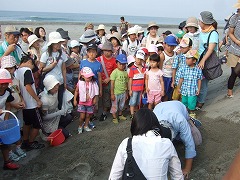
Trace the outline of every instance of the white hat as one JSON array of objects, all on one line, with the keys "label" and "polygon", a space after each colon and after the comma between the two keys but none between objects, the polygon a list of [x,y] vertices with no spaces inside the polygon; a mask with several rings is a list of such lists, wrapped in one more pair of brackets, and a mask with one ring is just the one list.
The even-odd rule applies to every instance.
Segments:
[{"label": "white hat", "polygon": [[73,48],[73,47],[80,46],[80,43],[76,40],[71,40],[70,43],[70,47]]},{"label": "white hat", "polygon": [[0,69],[0,84],[7,83],[11,83],[12,81],[11,75],[10,74],[8,70],[4,69]]},{"label": "white hat", "polygon": [[128,65],[133,62],[135,62],[135,58],[131,55],[130,54],[127,58],[127,61]]},{"label": "white hat", "polygon": [[102,24],[100,24],[97,29],[96,31],[101,30],[105,30],[105,26]]},{"label": "white hat", "polygon": [[158,51],[157,46],[153,44],[150,44],[148,50],[149,54],[151,52],[157,53]]},{"label": "white hat", "polygon": [[56,77],[52,75],[48,75],[44,78],[43,82],[45,89],[48,91],[52,89],[53,89],[56,84],[59,84],[59,82],[56,78]]},{"label": "white hat", "polygon": [[129,28],[128,31],[128,35],[135,34],[137,34],[137,30],[133,27],[131,28]]},{"label": "white hat", "polygon": [[7,68],[11,68],[15,66],[16,66],[17,62],[16,64],[16,60],[13,56],[9,55],[7,56],[3,56],[1,60],[1,68],[3,69]]},{"label": "white hat", "polygon": [[144,31],[142,27],[138,25],[135,25],[134,27],[137,31],[137,33],[143,33]]},{"label": "white hat", "polygon": [[84,33],[82,37],[79,38],[79,41],[82,43],[87,43],[96,38],[96,34],[95,34],[94,30],[90,29],[87,29]]},{"label": "white hat", "polygon": [[40,38],[39,38],[34,34],[33,34],[28,37],[29,47],[30,48],[33,44],[35,42],[38,40],[40,40]]},{"label": "white hat", "polygon": [[66,89],[64,92],[64,93],[66,100],[66,101],[70,101],[74,96],[70,91]]},{"label": "white hat", "polygon": [[136,53],[136,58],[138,58],[144,60],[145,58],[145,52],[142,50],[138,50]]},{"label": "white hat", "polygon": [[47,46],[49,46],[54,43],[58,43],[62,41],[65,41],[65,38],[64,40],[59,32],[51,32],[49,35],[49,43],[48,41]]}]

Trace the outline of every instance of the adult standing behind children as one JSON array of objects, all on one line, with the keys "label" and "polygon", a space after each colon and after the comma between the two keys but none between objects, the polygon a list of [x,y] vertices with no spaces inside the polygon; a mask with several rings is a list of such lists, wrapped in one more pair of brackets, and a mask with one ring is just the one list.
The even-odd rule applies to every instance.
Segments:
[{"label": "adult standing behind children", "polygon": [[125,32],[126,34],[129,28],[129,26],[128,22],[126,22],[124,17],[122,17],[124,16],[120,17],[120,21],[121,21],[120,27],[121,35],[125,34]]},{"label": "adult standing behind children", "polygon": [[140,43],[137,37],[137,30],[133,27],[131,28],[129,28],[128,31],[128,37],[123,43],[122,49],[125,51],[127,56],[131,55],[134,56],[136,52],[140,47]]},{"label": "adult standing behind children", "polygon": [[122,48],[121,36],[120,35],[118,32],[113,33],[110,37],[109,40],[113,45],[113,57],[117,58],[115,57],[120,54],[125,54],[126,56],[126,53]]},{"label": "adult standing behind children", "polygon": [[[210,31],[216,30],[216,26],[215,28],[214,26],[216,22],[213,17],[212,13],[208,11],[204,11],[200,13],[200,15],[199,24],[201,28],[201,31],[199,37],[199,47],[198,52],[200,56],[200,58],[205,49],[205,44],[207,44],[207,42],[210,32],[211,34],[211,36],[209,39],[209,45],[207,51],[202,57],[202,59],[199,59],[200,63],[199,61],[198,67],[202,69],[204,69],[205,61],[207,61],[210,56],[213,52],[218,50],[218,40],[219,36],[217,32],[216,31],[211,33],[212,32]],[[197,109],[201,109],[205,102],[207,94],[208,88],[208,82],[210,81],[203,77],[201,85],[201,88],[200,93],[197,100]]]},{"label": "adult standing behind children", "polygon": [[149,33],[146,37],[145,36],[142,40],[142,44],[141,45],[142,47],[146,47],[148,49],[150,45],[150,44],[154,44],[156,45],[158,43],[159,39],[159,37],[157,33],[159,28],[159,26],[154,22],[150,22],[148,25],[147,31],[148,29]]}]

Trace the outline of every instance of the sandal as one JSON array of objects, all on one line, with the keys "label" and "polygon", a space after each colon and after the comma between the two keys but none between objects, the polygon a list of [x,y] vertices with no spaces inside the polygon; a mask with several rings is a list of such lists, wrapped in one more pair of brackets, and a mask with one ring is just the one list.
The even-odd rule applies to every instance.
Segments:
[{"label": "sandal", "polygon": [[227,94],[226,97],[229,98],[233,98],[234,96],[235,95],[231,95]]},{"label": "sandal", "polygon": [[199,110],[201,110],[202,106],[203,108],[204,103],[197,103],[196,108],[194,109]]}]

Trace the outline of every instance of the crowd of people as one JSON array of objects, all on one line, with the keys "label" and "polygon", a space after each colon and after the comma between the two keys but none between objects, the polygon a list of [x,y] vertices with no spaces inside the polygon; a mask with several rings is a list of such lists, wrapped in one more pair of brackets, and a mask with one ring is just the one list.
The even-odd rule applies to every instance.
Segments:
[{"label": "crowd of people", "polygon": [[[6,27],[4,33],[4,40],[0,47],[0,110],[9,110],[15,114],[19,120],[22,133],[22,141],[15,142],[17,148],[11,149],[9,145],[0,144],[4,160],[4,169],[18,169],[19,165],[12,162],[26,156],[26,151],[44,148],[44,144],[36,141],[36,137],[40,134],[43,140],[53,132],[60,128],[66,138],[72,136],[65,127],[73,120],[72,112],[74,108],[80,113],[79,124],[76,130],[79,134],[92,131],[94,127],[93,120],[105,121],[110,112],[112,116],[112,122],[117,124],[121,121],[125,121],[128,117],[123,115],[123,111],[129,108],[129,118],[132,122],[131,131],[133,138],[133,155],[146,178],[155,177],[166,179],[168,166],[171,171],[171,176],[177,179],[182,179],[183,175],[187,177],[191,171],[193,159],[196,155],[195,146],[201,143],[200,137],[196,138],[191,130],[200,124],[196,119],[196,111],[202,108],[206,99],[209,80],[202,73],[205,63],[213,52],[219,50],[218,42],[217,23],[209,11],[200,12],[200,18],[190,17],[179,25],[180,31],[176,34],[166,30],[160,37],[158,33],[159,26],[153,21],[148,24],[146,37],[142,27],[130,25],[122,16],[119,30],[115,25],[110,30],[110,34],[106,33],[104,24],[100,24],[95,31],[92,23],[87,23],[83,35],[77,40],[71,40],[66,30],[59,28],[47,36],[44,27],[38,27],[34,30],[27,28],[18,29],[11,25]],[[228,98],[233,97],[232,89],[237,76],[235,69],[239,60],[240,40],[238,28],[239,24],[239,11],[240,7],[239,2],[236,6],[238,10],[236,14],[231,17],[229,21],[226,45],[228,46],[228,63],[232,70],[228,83]],[[128,139],[125,139],[119,147],[110,175],[109,179],[118,179],[123,176],[124,163],[127,157],[126,147]],[[185,148],[185,167],[181,171],[181,166],[174,147],[170,141],[175,139],[183,141]],[[1,121],[13,118],[9,113],[1,113]],[[142,100],[147,97],[147,109],[139,109],[144,106]],[[98,119],[99,105],[102,109]],[[209,41],[207,51],[204,45]],[[157,170],[149,169],[148,164]],[[161,159],[156,166],[156,159]],[[162,171],[157,172],[161,167]]]}]

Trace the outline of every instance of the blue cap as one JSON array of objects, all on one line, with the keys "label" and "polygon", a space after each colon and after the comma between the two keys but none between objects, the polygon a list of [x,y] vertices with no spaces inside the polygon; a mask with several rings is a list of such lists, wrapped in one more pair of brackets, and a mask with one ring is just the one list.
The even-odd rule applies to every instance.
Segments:
[{"label": "blue cap", "polygon": [[119,54],[116,58],[116,60],[122,64],[127,64],[127,59],[126,55],[122,54]]},{"label": "blue cap", "polygon": [[177,46],[178,44],[175,36],[171,35],[168,35],[164,40],[165,43],[171,46]]}]

